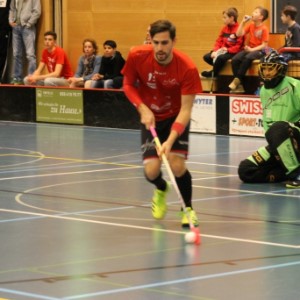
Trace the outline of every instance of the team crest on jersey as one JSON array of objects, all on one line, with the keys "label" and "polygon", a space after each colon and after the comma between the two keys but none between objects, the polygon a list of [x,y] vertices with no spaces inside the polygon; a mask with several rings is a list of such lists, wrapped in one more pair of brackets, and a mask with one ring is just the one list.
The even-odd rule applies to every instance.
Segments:
[{"label": "team crest on jersey", "polygon": [[151,88],[151,89],[155,89],[157,88],[155,76],[153,73],[149,73],[148,75],[147,86]]}]

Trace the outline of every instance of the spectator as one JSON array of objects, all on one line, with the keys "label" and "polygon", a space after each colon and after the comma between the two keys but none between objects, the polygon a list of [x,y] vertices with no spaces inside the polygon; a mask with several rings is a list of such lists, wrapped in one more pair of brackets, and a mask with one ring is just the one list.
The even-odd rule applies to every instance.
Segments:
[{"label": "spectator", "polygon": [[[241,52],[237,53],[232,59],[232,69],[234,76],[234,80],[229,84],[230,93],[244,93],[245,91],[242,83],[247,71],[251,65],[253,60],[261,58],[265,53],[264,49],[268,46],[269,34],[269,29],[263,23],[268,17],[268,10],[260,6],[255,8],[252,14],[252,17],[245,15],[236,33],[237,37],[243,36],[247,36],[248,43]],[[253,19],[251,23],[245,26],[245,24],[251,19]]]},{"label": "spectator", "polygon": [[151,26],[150,25],[147,27],[146,36],[144,42],[144,44],[151,44],[151,40],[150,31]]},{"label": "spectator", "polygon": [[217,77],[220,71],[228,60],[232,58],[234,55],[242,50],[244,41],[243,37],[237,37],[235,34],[239,25],[237,21],[238,17],[238,12],[236,8],[233,7],[223,11],[223,23],[226,24],[222,28],[216,41],[212,51],[204,55],[203,59],[207,63],[212,66],[213,66],[213,70],[209,71],[204,71],[200,74],[204,77]]},{"label": "spectator", "polygon": [[13,78],[10,84],[23,84],[23,49],[25,49],[26,56],[28,63],[28,74],[32,74],[36,68],[36,24],[41,14],[41,5],[40,0],[13,0],[10,5],[9,18],[9,23],[12,28],[12,43],[14,63],[13,72]]},{"label": "spectator", "polygon": [[[295,21],[297,14],[297,8],[293,6],[289,5],[288,5],[283,8],[283,9],[281,13],[281,17],[282,23],[287,25],[288,26],[287,30],[285,34],[285,43],[283,47],[300,47],[300,25]],[[300,59],[300,52],[283,52],[282,54],[286,61],[288,62],[289,60]]]},{"label": "spectator", "polygon": [[99,71],[101,62],[101,56],[97,56],[98,48],[96,41],[92,39],[85,39],[83,42],[83,51],[84,55],[81,56],[78,62],[77,70],[74,76],[69,78],[68,81],[71,87],[82,87],[89,88],[87,81],[91,82],[90,80],[95,73],[96,75]]},{"label": "spectator", "polygon": [[104,53],[102,59],[99,73],[92,76],[92,82],[86,82],[92,88],[111,88],[118,89],[122,87],[123,83],[123,75],[120,73],[125,63],[125,61],[120,52],[116,50],[117,46],[116,42],[112,40],[108,40],[103,43]]},{"label": "spectator", "polygon": [[8,19],[10,4],[10,0],[6,0],[8,1],[4,1],[3,5],[0,5],[0,46],[1,44],[0,51],[0,83],[3,83],[5,80],[6,67],[7,65],[8,46],[10,42],[11,32],[11,28],[9,24]]},{"label": "spectator", "polygon": [[291,77],[285,76],[288,66],[283,57],[273,50],[269,55],[263,57],[259,65],[259,75],[264,83],[260,91],[260,95],[263,111],[263,123],[267,145],[261,147],[249,157],[241,162],[238,169],[238,173],[241,180],[247,183],[267,183],[287,181],[286,186],[290,188],[300,188],[300,88],[300,81]]},{"label": "spectator", "polygon": [[[70,63],[64,50],[56,45],[57,33],[50,31],[44,32],[44,40],[45,48],[42,53],[41,61],[37,69],[33,73],[24,78],[24,83],[27,85],[34,85],[57,86],[69,86],[68,79],[73,76],[73,74]],[[46,66],[49,73],[46,74],[42,74]]]}]

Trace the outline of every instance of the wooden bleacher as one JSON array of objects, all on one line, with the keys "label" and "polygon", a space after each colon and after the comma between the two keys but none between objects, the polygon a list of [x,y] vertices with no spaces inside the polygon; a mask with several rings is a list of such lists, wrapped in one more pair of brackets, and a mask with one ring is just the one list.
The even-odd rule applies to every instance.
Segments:
[{"label": "wooden bleacher", "polygon": [[[214,79],[212,92],[226,93],[229,92],[228,85],[232,80],[233,76],[231,64],[231,60],[228,60],[224,67],[219,74],[218,78]],[[253,60],[251,67],[247,70],[244,86],[247,94],[253,94],[257,89],[260,83],[260,80],[258,76],[258,68],[259,60]],[[291,60],[288,64],[288,69],[286,75],[292,77],[300,79],[300,60]],[[211,78],[205,78],[201,77],[202,86],[204,91],[209,92],[211,89]],[[280,53],[287,52],[300,52],[300,48],[293,47],[295,48],[283,48],[279,50]]]}]

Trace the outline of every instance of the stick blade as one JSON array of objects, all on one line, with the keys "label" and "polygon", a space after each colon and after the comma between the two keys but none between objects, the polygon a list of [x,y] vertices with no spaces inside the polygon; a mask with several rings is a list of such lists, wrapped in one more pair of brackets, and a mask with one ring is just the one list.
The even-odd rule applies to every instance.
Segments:
[{"label": "stick blade", "polygon": [[194,244],[196,245],[200,245],[201,243],[201,237],[199,228],[194,227],[194,228],[191,229],[195,236],[195,239]]}]

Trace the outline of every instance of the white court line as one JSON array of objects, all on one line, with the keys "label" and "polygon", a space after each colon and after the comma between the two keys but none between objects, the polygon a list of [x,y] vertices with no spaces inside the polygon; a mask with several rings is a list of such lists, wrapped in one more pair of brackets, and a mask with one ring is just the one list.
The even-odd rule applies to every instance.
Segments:
[{"label": "white court line", "polygon": [[[45,217],[49,218],[66,220],[73,221],[77,221],[87,223],[95,224],[99,224],[111,226],[127,228],[144,230],[155,231],[159,231],[163,232],[181,234],[181,235],[186,233],[185,231],[181,231],[169,230],[158,228],[153,228],[141,226],[132,225],[116,223],[100,221],[88,219],[70,217],[66,216],[56,215],[52,215],[39,213],[19,211],[17,210],[4,209],[0,209],[0,211],[11,213],[30,215]],[[299,249],[300,247],[299,245],[295,245],[276,243],[260,241],[255,240],[235,238],[222,236],[211,235],[201,234],[201,237],[205,237],[215,239],[225,240],[238,242],[242,242],[256,244],[288,248],[295,249]]]},{"label": "white court line", "polygon": [[[233,276],[237,275],[263,271],[270,270],[274,273],[274,269],[291,267],[299,265],[300,261],[294,261],[296,262],[291,262],[279,264],[276,264],[254,268],[242,269],[234,271],[219,273],[198,276],[194,277],[182,278],[172,280],[164,281],[160,281],[152,283],[140,285],[137,285],[107,290],[85,294],[63,297],[62,300],[67,300],[84,299],[88,298],[93,297],[97,296],[99,298],[106,295],[110,295],[118,293],[123,293],[130,292],[138,290],[151,289],[158,288],[163,286],[174,285],[198,281],[198,284],[203,280],[219,278],[229,276]],[[127,298],[124,295],[123,298]],[[205,299],[202,296],[201,299]]]},{"label": "white court line", "polygon": [[[268,195],[278,197],[285,197],[296,198],[300,198],[300,195],[281,194],[270,192],[266,192],[250,190],[235,189],[219,187],[214,187],[216,186],[211,187],[195,185],[193,185],[193,187],[205,189],[219,190],[223,191],[234,192],[247,193],[251,194],[264,195]],[[279,191],[282,192],[286,191],[286,189],[285,189],[281,190]],[[193,181],[199,180],[197,179],[193,179]],[[290,190],[293,191],[295,190]]]},{"label": "white court line", "polygon": [[187,164],[196,164],[200,165],[215,166],[222,167],[233,168],[237,169],[239,167],[236,165],[225,165],[210,163],[205,163],[199,162],[187,161]]},{"label": "white court line", "polygon": [[18,179],[37,178],[53,176],[75,175],[78,174],[93,173],[109,171],[117,171],[131,169],[135,169],[142,168],[142,166],[135,166],[133,165],[128,167],[124,167],[116,166],[115,168],[105,169],[92,170],[84,171],[70,172],[56,173],[52,173],[36,175],[21,176],[13,177],[0,178],[0,181],[13,180]]}]

